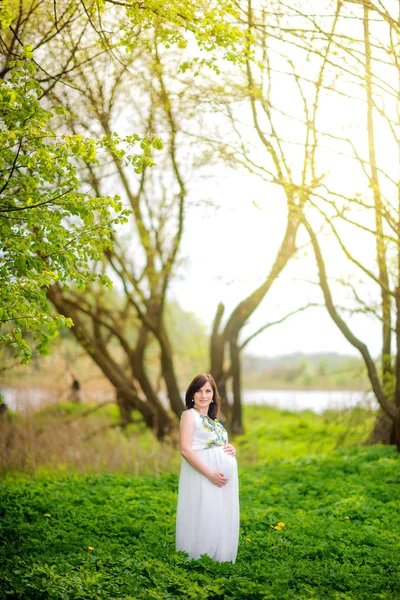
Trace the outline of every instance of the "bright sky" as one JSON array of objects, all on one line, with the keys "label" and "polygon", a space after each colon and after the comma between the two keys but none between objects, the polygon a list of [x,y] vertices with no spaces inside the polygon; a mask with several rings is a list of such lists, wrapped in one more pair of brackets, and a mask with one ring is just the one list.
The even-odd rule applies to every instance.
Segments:
[{"label": "bright sky", "polygon": [[[171,294],[185,309],[195,312],[210,329],[218,303],[222,301],[226,305],[227,313],[261,283],[267,274],[280,244],[285,225],[284,204],[280,201],[278,189],[243,171],[219,168],[214,177],[204,178],[197,177],[192,181],[191,190],[192,208],[188,211],[182,253],[187,258],[180,272],[181,279],[174,282]],[[289,318],[286,322],[268,329],[249,344],[247,352],[269,356],[300,351],[309,353],[333,351],[349,354],[357,354],[356,350],[349,344],[331,320],[326,308],[313,308]],[[291,261],[247,326],[242,339],[266,323],[278,319],[309,302],[322,303],[322,297],[318,287],[309,281],[317,281],[313,255],[310,248],[308,257]],[[343,137],[350,137],[357,147],[362,149],[363,159],[368,157],[365,102],[358,99],[350,99],[336,95],[329,95],[324,98],[321,121],[324,131]],[[329,186],[348,195],[361,191],[371,203],[371,192],[353,161],[328,149],[332,148],[351,154],[350,146],[325,138],[323,145],[329,147],[320,154],[320,166]],[[392,144],[394,140],[383,122],[376,122],[376,133],[378,159],[395,178],[398,173],[399,156]],[[376,319],[359,315],[347,320],[353,330],[369,347],[372,354],[377,355],[380,350],[380,324]],[[347,231],[343,228],[343,238],[360,260],[374,261],[375,251],[373,239],[352,228]],[[298,114],[299,98],[292,86],[294,80],[279,76],[275,87],[280,109],[290,114]],[[347,278],[356,273],[340,255],[333,243],[329,239],[324,244],[330,276]],[[293,123],[284,125],[283,136],[290,141],[295,141],[300,132]],[[348,93],[364,97],[364,90],[348,81]],[[391,99],[383,94],[378,100],[385,109],[392,109]],[[265,164],[265,150],[261,149],[254,155],[259,164]],[[369,225],[370,213],[357,216],[358,221]],[[344,290],[335,287],[336,298],[347,300]],[[361,289],[364,298],[375,293],[371,287]],[[239,109],[240,120],[249,122],[245,109]],[[290,151],[295,162],[300,156],[295,146]],[[214,206],[201,204],[201,200],[211,200]],[[391,193],[390,186],[383,185],[384,192]],[[382,76],[387,77],[383,67]]]},{"label": "bright sky", "polygon": [[[171,295],[187,310],[195,312],[204,323],[210,328],[219,301],[223,301],[228,312],[261,283],[270,266],[280,242],[285,221],[276,202],[267,202],[265,209],[256,208],[252,202],[266,194],[261,184],[258,190],[254,181],[248,182],[245,177],[231,177],[208,183],[211,190],[220,201],[221,208],[201,207],[193,208],[188,216],[181,256],[188,256],[181,271],[183,279],[174,282]],[[271,327],[249,343],[246,351],[255,354],[272,356],[300,351],[305,353],[332,351],[349,354],[357,354],[331,320],[324,307],[309,309],[291,317],[282,324]],[[271,289],[267,297],[254,314],[244,334],[243,340],[254,331],[266,323],[279,319],[288,313],[310,302],[321,303],[322,299],[318,287],[304,281],[310,274],[309,265],[304,265],[304,259],[293,261]],[[379,325],[367,318],[352,318],[352,325],[366,343],[370,344],[374,354],[379,351]]]}]

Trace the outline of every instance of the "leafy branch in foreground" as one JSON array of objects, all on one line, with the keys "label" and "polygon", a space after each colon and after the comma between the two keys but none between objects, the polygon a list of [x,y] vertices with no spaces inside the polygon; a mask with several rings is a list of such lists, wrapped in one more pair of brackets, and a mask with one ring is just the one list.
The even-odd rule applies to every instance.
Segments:
[{"label": "leafy branch in foreground", "polygon": [[[119,196],[96,196],[82,190],[77,171],[80,162],[97,165],[97,151],[111,148],[123,160],[129,162],[136,172],[153,164],[150,154],[150,148],[162,149],[162,142],[156,138],[133,136],[123,140],[114,135],[95,141],[80,135],[56,135],[51,126],[51,120],[61,109],[55,105],[45,109],[40,101],[41,93],[40,85],[35,79],[35,66],[31,59],[30,49],[26,48],[26,57],[14,63],[5,80],[0,81],[0,343],[11,346],[26,364],[32,356],[32,339],[40,353],[48,354],[50,341],[57,335],[59,327],[72,326],[72,320],[51,312],[46,290],[57,280],[63,287],[72,285],[81,290],[90,282],[97,281],[111,288],[111,282],[105,274],[92,273],[92,263],[101,259],[105,249],[112,247],[112,233],[114,226],[126,222],[129,211],[124,210]],[[141,145],[142,154],[132,154],[131,150],[136,143]],[[29,331],[31,340],[25,336]]]}]

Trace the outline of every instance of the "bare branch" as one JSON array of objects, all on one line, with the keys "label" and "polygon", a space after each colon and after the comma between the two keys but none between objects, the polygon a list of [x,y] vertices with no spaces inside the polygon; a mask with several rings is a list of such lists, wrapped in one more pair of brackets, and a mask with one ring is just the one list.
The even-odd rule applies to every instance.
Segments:
[{"label": "bare branch", "polygon": [[287,314],[281,318],[275,321],[270,322],[264,325],[257,330],[250,336],[238,347],[241,352],[248,344],[248,343],[261,333],[270,327],[283,323],[287,319],[292,316],[296,314],[304,311],[309,308],[314,307],[320,307],[324,305],[316,303],[308,303],[308,304],[293,311]]}]

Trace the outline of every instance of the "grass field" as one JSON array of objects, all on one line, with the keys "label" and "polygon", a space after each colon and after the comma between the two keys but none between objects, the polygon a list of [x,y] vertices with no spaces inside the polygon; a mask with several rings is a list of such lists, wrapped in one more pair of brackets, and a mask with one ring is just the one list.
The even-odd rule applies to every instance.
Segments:
[{"label": "grass field", "polygon": [[[175,454],[169,473],[137,476],[131,474],[105,473],[84,474],[70,464],[64,474],[43,466],[29,475],[10,471],[4,475],[0,488],[0,521],[1,543],[0,592],[2,598],[27,600],[62,599],[120,599],[264,600],[395,600],[400,598],[400,496],[399,455],[392,446],[357,447],[366,425],[366,415],[353,416],[354,432],[347,434],[347,442],[353,446],[334,449],[348,427],[348,417],[307,413],[295,414],[264,407],[263,412],[248,412],[248,434],[237,440],[240,478],[241,529],[237,564],[215,563],[205,556],[195,562],[173,549],[179,461]],[[281,529],[274,529],[281,522],[285,523]]]}]

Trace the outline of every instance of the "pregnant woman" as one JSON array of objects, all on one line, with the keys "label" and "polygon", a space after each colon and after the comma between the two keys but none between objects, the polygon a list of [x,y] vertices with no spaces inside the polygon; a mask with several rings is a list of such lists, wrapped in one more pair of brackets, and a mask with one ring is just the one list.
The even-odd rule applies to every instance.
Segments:
[{"label": "pregnant woman", "polygon": [[216,420],[219,412],[220,398],[212,375],[202,374],[195,377],[189,386],[185,396],[186,409],[182,415],[180,429],[180,450],[183,457],[180,474],[176,526],[176,549],[186,551],[193,560],[205,553],[216,561],[234,563],[236,559],[239,533],[239,507],[237,466],[234,447],[228,443],[227,433],[222,424]]}]

